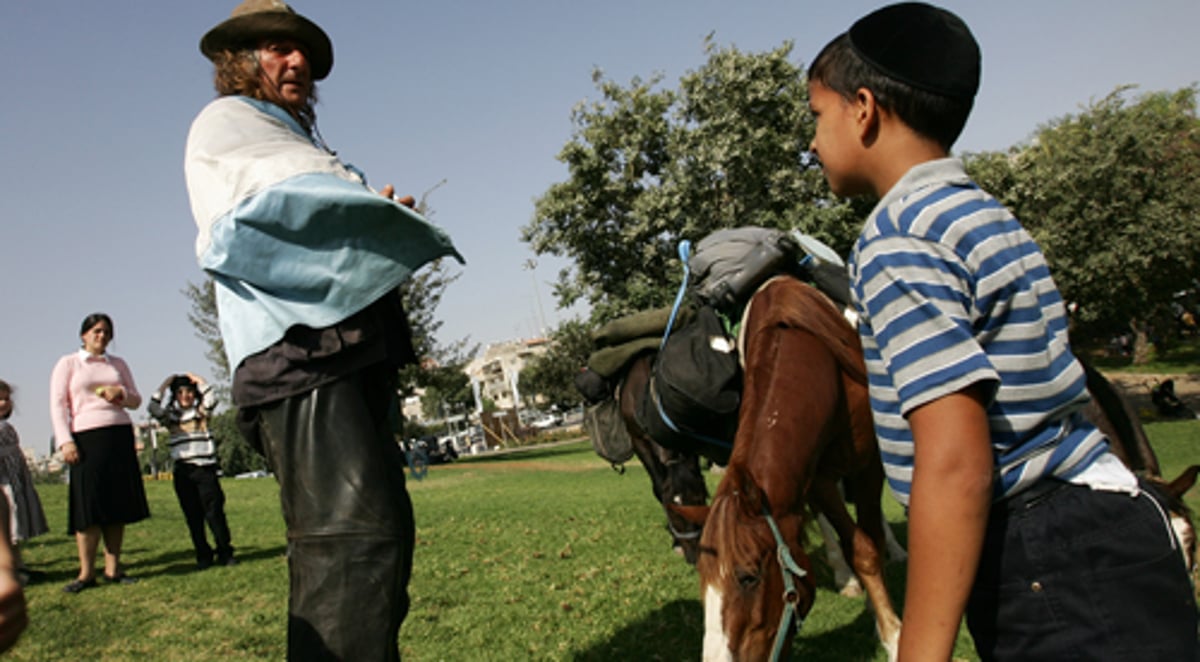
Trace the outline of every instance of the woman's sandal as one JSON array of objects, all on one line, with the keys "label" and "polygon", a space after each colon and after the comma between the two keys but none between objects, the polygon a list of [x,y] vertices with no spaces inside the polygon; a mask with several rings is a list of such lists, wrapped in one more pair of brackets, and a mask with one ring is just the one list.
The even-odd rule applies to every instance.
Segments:
[{"label": "woman's sandal", "polygon": [[115,576],[110,576],[106,574],[103,575],[106,582],[116,584],[133,584],[139,581],[137,578],[126,575],[123,571]]},{"label": "woman's sandal", "polygon": [[93,578],[86,580],[75,579],[63,587],[63,593],[76,594],[86,589],[95,587],[98,583],[94,577]]}]

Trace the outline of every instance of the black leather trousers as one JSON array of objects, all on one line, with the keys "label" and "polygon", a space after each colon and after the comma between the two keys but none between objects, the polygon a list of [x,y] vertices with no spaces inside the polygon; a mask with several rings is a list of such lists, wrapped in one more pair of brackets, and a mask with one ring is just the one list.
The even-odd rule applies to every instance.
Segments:
[{"label": "black leather trousers", "polygon": [[391,434],[395,405],[395,370],[380,364],[301,394],[257,408],[259,441],[279,484],[282,509],[287,528],[290,584],[288,630],[288,660],[399,660],[398,632],[409,606],[407,587],[411,573],[415,530],[411,502],[404,484],[405,457]]}]

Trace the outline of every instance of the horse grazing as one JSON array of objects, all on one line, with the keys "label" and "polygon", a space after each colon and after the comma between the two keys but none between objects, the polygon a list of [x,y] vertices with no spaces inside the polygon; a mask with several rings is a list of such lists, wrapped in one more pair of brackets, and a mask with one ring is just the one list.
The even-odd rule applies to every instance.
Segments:
[{"label": "horse grazing", "polygon": [[[816,590],[802,540],[809,506],[828,517],[839,538],[841,549],[867,593],[882,643],[894,659],[900,626],[883,578],[884,520],[880,503],[884,476],[874,432],[859,338],[837,308],[815,288],[787,276],[769,280],[752,298],[742,323],[744,386],[737,436],[727,468],[709,507],[672,507],[703,526],[698,564],[705,614],[704,660],[758,660],[786,656],[793,635],[812,606]],[[838,487],[848,477],[857,511],[857,522],[850,515]]]},{"label": "horse grazing", "polygon": [[652,440],[638,424],[635,415],[639,398],[646,394],[654,352],[642,352],[627,364],[619,381],[616,394],[622,419],[631,440],[634,452],[648,473],[656,500],[663,505],[674,549],[683,555],[689,564],[695,564],[699,554],[700,526],[690,521],[670,507],[702,505],[707,502],[708,492],[698,456],[666,448]]}]

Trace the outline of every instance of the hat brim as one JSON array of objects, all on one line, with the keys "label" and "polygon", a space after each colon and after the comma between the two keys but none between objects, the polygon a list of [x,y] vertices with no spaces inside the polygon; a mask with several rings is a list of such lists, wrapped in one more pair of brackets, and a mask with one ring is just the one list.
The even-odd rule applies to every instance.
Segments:
[{"label": "hat brim", "polygon": [[200,43],[201,52],[211,60],[220,52],[255,47],[260,39],[272,37],[284,37],[295,39],[307,48],[307,53],[314,80],[322,80],[330,73],[333,62],[332,44],[325,32],[309,19],[294,13],[272,12],[261,12],[231,18],[217,25],[204,35]]}]

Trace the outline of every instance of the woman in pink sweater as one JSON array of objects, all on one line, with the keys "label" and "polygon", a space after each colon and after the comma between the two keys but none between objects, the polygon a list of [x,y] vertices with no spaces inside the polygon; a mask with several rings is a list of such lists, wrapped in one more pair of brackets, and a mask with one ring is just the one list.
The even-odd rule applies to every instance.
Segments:
[{"label": "woman in pink sweater", "polygon": [[125,526],[150,516],[136,454],[132,421],[126,410],[136,409],[142,400],[127,364],[121,359],[105,352],[113,336],[113,322],[105,313],[95,313],[85,318],[81,326],[82,349],[60,358],[53,371],[50,385],[51,413],[56,444],[69,468],[68,533],[75,534],[80,565],[79,577],[64,587],[65,592],[76,593],[96,585],[96,555],[102,538],[104,542],[104,578],[110,582],[126,584],[137,581],[125,574],[120,563],[120,554]]}]

